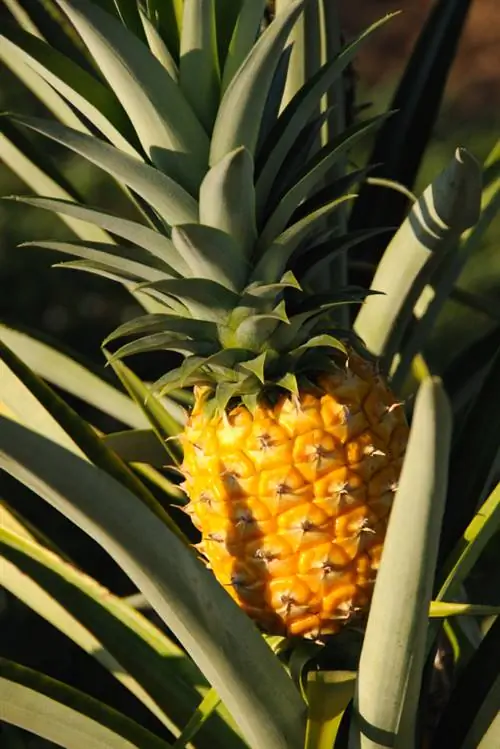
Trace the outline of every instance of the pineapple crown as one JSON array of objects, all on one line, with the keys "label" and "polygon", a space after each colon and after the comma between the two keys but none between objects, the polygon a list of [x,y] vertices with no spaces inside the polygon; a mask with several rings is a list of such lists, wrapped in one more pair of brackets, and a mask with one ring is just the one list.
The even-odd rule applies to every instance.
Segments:
[{"label": "pineapple crown", "polygon": [[[96,132],[35,118],[15,117],[14,121],[66,146],[104,170],[124,187],[142,221],[129,220],[70,201],[40,198],[24,199],[36,205],[95,225],[98,241],[36,243],[81,258],[63,265],[104,275],[131,288],[149,313],[118,328],[104,344],[126,336],[134,338],[112,354],[116,358],[147,351],[173,350],[185,356],[183,364],[160,379],[155,386],[162,394],[173,388],[203,384],[212,387],[215,407],[223,409],[231,398],[239,395],[250,408],[267,385],[297,393],[300,379],[332,366],[332,351],[347,353],[346,344],[358,346],[360,341],[334,317],[337,305],[362,301],[370,291],[341,284],[320,291],[316,283],[335,255],[368,238],[369,231],[346,234],[338,217],[343,205],[356,196],[346,192],[366,175],[366,169],[330,176],[355,143],[379,126],[388,114],[353,124],[339,132],[331,133],[331,107],[322,104],[367,37],[389,17],[382,19],[327,61],[296,92],[287,92],[286,85],[292,47],[287,41],[308,0],[294,0],[263,29],[265,2],[243,1],[226,44],[215,36],[214,3],[185,3],[178,52],[163,37],[158,20],[139,10],[142,27],[138,36],[88,0],[56,0],[85,45],[90,72],[82,68],[71,78],[77,89],[66,86],[58,52],[40,40],[18,31],[11,50],[32,66],[74,106],[81,109]],[[79,87],[93,85],[94,101],[83,100]]]}]

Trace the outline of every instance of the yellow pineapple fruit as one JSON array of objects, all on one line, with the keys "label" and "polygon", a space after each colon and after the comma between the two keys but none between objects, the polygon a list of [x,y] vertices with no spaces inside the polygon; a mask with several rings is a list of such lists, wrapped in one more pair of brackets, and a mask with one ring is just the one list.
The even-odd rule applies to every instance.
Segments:
[{"label": "yellow pineapple fruit", "polygon": [[263,400],[252,413],[242,404],[214,417],[204,415],[204,404],[209,388],[196,388],[196,402],[183,436],[185,489],[191,500],[187,510],[203,536],[199,547],[219,581],[242,608],[268,632],[317,638],[339,631],[342,625],[367,612],[409,430],[402,409],[375,368],[352,353],[335,373],[320,377],[316,386],[300,391],[298,396],[282,395],[274,403]]}]

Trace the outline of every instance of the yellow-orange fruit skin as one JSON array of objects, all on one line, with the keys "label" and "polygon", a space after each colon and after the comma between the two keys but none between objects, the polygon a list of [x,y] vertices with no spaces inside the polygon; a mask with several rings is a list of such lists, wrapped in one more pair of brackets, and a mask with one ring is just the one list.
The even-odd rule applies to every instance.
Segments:
[{"label": "yellow-orange fruit skin", "polygon": [[243,405],[210,420],[203,413],[204,391],[197,388],[195,404],[183,435],[185,488],[190,500],[187,510],[203,538],[198,546],[216,577],[230,595],[266,632],[317,639],[338,632],[343,625],[367,613],[409,431],[401,408],[385,383],[370,364],[356,357],[335,373],[320,378],[319,388],[299,393],[299,398],[284,396],[274,405],[260,405],[252,415]]}]

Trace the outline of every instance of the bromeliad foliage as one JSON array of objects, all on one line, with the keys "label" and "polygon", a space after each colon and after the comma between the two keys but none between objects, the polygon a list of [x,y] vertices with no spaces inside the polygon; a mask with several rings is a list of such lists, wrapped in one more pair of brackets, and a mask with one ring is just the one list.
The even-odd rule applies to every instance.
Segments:
[{"label": "bromeliad foliage", "polygon": [[[450,355],[446,372],[436,372],[427,357],[442,309],[471,251],[498,208],[498,147],[492,153],[485,182],[476,160],[462,147],[404,217],[390,190],[410,195],[418,164],[403,172],[404,184],[370,178],[370,167],[352,168],[347,156],[364,136],[376,137],[375,152],[388,169],[404,162],[412,131],[416,154],[423,152],[429,134],[414,129],[417,113],[433,118],[469,3],[438,2],[397,94],[397,112],[358,120],[347,105],[346,74],[358,50],[390,17],[384,18],[351,42],[343,45],[335,5],[325,0],[284,0],[268,7],[263,0],[77,0],[5,1],[12,18],[0,35],[0,57],[51,113],[47,119],[15,114],[1,120],[3,157],[37,195],[15,199],[59,214],[76,236],[69,242],[39,241],[36,245],[77,258],[60,264],[117,281],[135,296],[145,313],[108,335],[103,352],[124,389],[118,389],[58,351],[12,328],[1,327],[0,466],[97,541],[119,565],[163,623],[159,625],[82,573],[66,554],[24,520],[6,497],[0,543],[6,588],[107,668],[154,716],[152,728],[73,688],[6,660],[0,661],[2,719],[66,747],[251,747],[257,749],[426,748],[452,734],[452,747],[493,746],[498,668],[486,670],[477,700],[478,667],[500,642],[497,622],[483,636],[477,620],[500,611],[468,603],[462,585],[500,522],[500,500],[494,472],[500,416],[492,394],[500,363],[489,347],[470,375],[462,376]],[[95,165],[123,192],[128,218],[83,203],[57,167],[24,138],[28,130],[64,146]],[[122,360],[144,352],[181,354],[182,361],[152,384],[143,382]],[[350,250],[379,240],[391,235],[369,290],[357,286]],[[54,385],[119,420],[124,431],[106,435],[80,417],[54,389]],[[353,189],[373,190],[376,182],[384,208],[360,221]],[[480,474],[473,469],[470,439],[481,439],[485,455]],[[460,729],[443,705],[466,701],[468,694],[475,709],[461,709]],[[456,491],[453,470],[458,461],[476,480]],[[452,7],[461,6],[448,44],[440,43]],[[452,649],[451,674],[439,681],[439,661]],[[451,401],[436,374],[459,383]],[[176,522],[181,506],[200,530]],[[476,414],[489,414],[489,432]]]}]

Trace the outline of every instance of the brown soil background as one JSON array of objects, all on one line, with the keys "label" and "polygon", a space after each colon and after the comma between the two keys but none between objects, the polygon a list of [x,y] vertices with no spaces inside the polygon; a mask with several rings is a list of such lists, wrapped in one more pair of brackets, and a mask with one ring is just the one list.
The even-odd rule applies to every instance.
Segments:
[{"label": "brown soil background", "polygon": [[[473,113],[476,117],[500,115],[500,0],[475,0],[472,4],[448,83],[447,94],[448,103],[463,113]],[[357,33],[388,12],[396,10],[404,11],[391,21],[366,44],[356,61],[356,69],[362,83],[369,88],[390,83],[401,70],[410,53],[416,38],[434,4],[434,0],[340,0],[343,26],[348,37]]]}]

